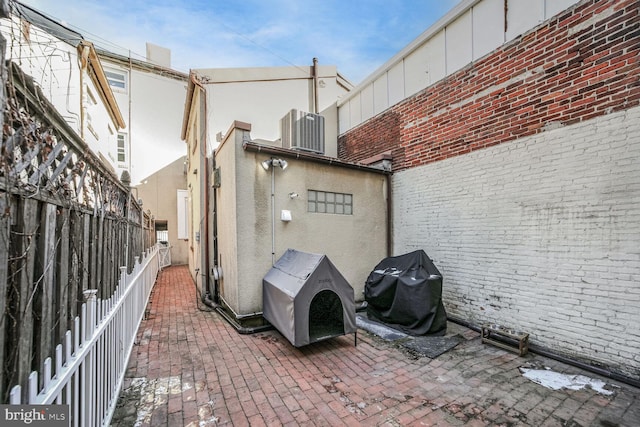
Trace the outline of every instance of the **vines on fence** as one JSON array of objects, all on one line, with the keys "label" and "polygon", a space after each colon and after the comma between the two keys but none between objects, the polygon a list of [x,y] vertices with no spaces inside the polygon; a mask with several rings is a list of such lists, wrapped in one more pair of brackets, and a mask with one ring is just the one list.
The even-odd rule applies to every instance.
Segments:
[{"label": "vines on fence", "polygon": [[22,385],[24,390],[30,371],[42,371],[46,359],[53,354],[56,345],[63,343],[65,332],[71,328],[83,303],[83,291],[97,288],[97,298],[108,299],[116,289],[121,266],[134,267],[133,259],[155,243],[153,224],[133,198],[131,193],[88,147],[48,101],[39,88],[16,64],[10,63],[5,71],[5,101],[2,116],[2,142],[0,153],[0,339],[3,344],[0,354],[0,402],[7,402],[9,389],[15,385]]}]

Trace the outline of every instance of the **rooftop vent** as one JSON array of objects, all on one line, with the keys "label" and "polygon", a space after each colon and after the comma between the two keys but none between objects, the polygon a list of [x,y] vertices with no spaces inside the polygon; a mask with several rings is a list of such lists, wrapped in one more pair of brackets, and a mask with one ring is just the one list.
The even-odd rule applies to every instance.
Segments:
[{"label": "rooftop vent", "polygon": [[292,109],[280,120],[282,139],[282,147],[287,148],[311,152],[319,154],[324,154],[324,117],[318,114],[304,112],[296,109]]}]

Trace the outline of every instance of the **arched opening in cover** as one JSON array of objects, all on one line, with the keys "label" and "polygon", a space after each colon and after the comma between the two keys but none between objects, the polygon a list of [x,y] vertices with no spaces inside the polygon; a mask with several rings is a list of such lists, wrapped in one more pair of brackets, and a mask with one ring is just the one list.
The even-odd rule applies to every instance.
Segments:
[{"label": "arched opening in cover", "polygon": [[330,290],[323,290],[313,297],[309,310],[309,342],[315,342],[323,339],[345,334],[342,302],[337,294]]}]

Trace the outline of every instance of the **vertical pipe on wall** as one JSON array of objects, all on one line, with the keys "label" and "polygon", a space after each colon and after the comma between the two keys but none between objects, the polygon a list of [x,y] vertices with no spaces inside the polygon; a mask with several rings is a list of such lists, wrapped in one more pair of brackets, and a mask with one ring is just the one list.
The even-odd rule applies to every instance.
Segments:
[{"label": "vertical pipe on wall", "polygon": [[[5,101],[6,97],[5,92],[5,83],[7,80],[7,70],[5,66],[5,58],[6,40],[1,33],[0,36],[0,80],[2,83],[0,86],[0,107],[4,112],[5,106]],[[5,17],[5,9],[3,8],[9,7],[1,0],[0,1],[0,17]],[[0,129],[4,129],[4,114],[0,114]],[[2,399],[2,394],[3,390],[1,385],[2,383],[2,376],[0,373],[0,399]]]},{"label": "vertical pipe on wall", "polygon": [[205,294],[207,297],[212,294],[210,287],[209,273],[210,269],[210,262],[209,257],[210,253],[209,248],[210,241],[209,240],[209,193],[210,179],[208,159],[206,152],[206,146],[205,146],[204,169],[204,214],[204,229],[200,240],[204,242],[204,250],[203,281],[203,286],[205,290]]},{"label": "vertical pipe on wall", "polygon": [[272,266],[275,265],[275,168],[272,160],[271,169],[271,205],[272,235]]},{"label": "vertical pipe on wall", "polygon": [[314,109],[314,113],[319,114],[319,110],[318,89],[318,58],[313,57],[313,83],[314,87],[313,87]]},{"label": "vertical pipe on wall", "polygon": [[199,244],[201,249],[200,270],[202,277],[202,298],[208,298],[210,294],[209,284],[209,238],[208,234],[209,230],[209,191],[208,150],[208,143],[207,106],[206,91],[201,87],[199,93],[200,104],[198,117],[201,123],[200,128],[201,143],[200,144],[200,171],[204,171],[200,183],[200,214],[201,218],[200,231],[200,240]]},{"label": "vertical pipe on wall", "polygon": [[88,66],[89,47],[85,45],[81,50],[80,61],[80,71],[79,75],[80,81],[80,100],[79,98],[80,106],[80,136],[82,140],[86,142],[84,129],[85,125],[85,107],[84,98],[85,94],[84,85],[84,72],[87,70]]},{"label": "vertical pipe on wall", "polygon": [[[214,270],[213,291],[213,302],[218,303],[219,301],[219,281],[220,277],[218,246],[218,211],[217,188],[218,183],[215,183],[212,193],[213,201],[212,235],[213,264],[212,269]],[[212,164],[211,169],[215,180],[216,163],[215,154],[215,149],[212,155]]]},{"label": "vertical pipe on wall", "polygon": [[132,64],[131,51],[129,49],[129,62],[128,85],[128,131],[127,146],[128,152],[128,169],[131,176],[131,160],[132,148],[131,150],[132,142],[132,113],[132,85],[131,87],[132,79]]},{"label": "vertical pipe on wall", "polygon": [[387,253],[387,257],[393,256],[392,228],[393,224],[392,213],[393,205],[392,200],[391,175],[390,173],[386,175],[387,195],[387,216],[386,223]]}]

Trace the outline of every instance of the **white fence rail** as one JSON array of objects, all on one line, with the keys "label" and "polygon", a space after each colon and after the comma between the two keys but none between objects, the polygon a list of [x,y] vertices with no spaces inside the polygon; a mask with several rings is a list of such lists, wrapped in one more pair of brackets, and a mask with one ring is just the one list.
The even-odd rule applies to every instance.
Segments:
[{"label": "white fence rail", "polygon": [[54,366],[51,357],[46,360],[40,383],[38,371],[31,373],[25,394],[19,384],[11,389],[9,404],[70,404],[71,426],[108,426],[114,412],[135,338],[159,270],[159,246],[155,245],[140,260],[138,256],[132,273],[127,275],[125,267],[121,267],[121,275],[117,289],[109,299],[99,301],[92,290],[86,292],[88,299],[82,306],[81,316],[75,318],[73,330],[66,332],[64,345],[57,345]]}]

